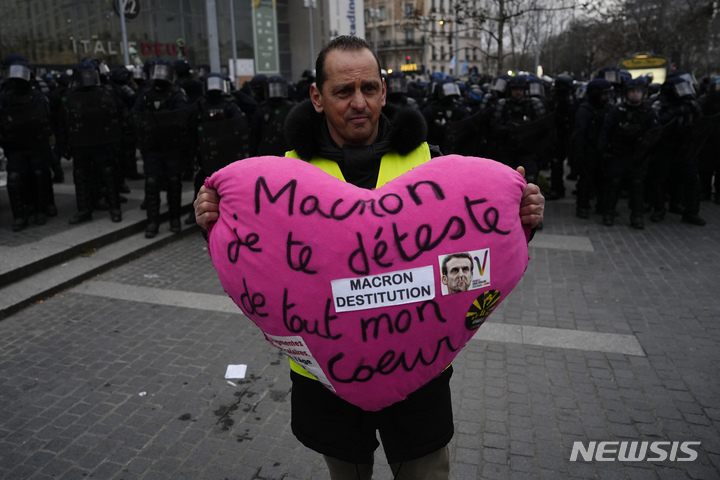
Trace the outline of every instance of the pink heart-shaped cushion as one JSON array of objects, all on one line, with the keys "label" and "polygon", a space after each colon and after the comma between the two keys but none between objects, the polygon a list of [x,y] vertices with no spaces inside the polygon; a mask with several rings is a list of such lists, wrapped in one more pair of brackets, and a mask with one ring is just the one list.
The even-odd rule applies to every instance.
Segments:
[{"label": "pink heart-shaped cushion", "polygon": [[[527,230],[520,224],[519,209],[525,182],[519,173],[493,160],[453,155],[430,160],[375,190],[362,189],[342,181],[299,159],[261,156],[236,162],[213,174],[205,183],[221,196],[219,219],[209,231],[209,252],[224,289],[247,316],[258,325],[268,339],[340,397],[364,409],[374,411],[400,401],[441,373],[450,363],[492,311],[510,293],[524,273],[528,261]],[[447,256],[447,276],[440,269]]]}]

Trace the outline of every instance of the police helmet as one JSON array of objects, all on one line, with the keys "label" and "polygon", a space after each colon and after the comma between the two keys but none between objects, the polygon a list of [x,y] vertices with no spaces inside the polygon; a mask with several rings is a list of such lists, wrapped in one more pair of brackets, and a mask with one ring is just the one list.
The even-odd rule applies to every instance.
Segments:
[{"label": "police helmet", "polygon": [[197,72],[198,78],[201,79],[205,78],[211,71],[210,65],[207,63],[199,63],[196,68]]},{"label": "police helmet", "polygon": [[192,68],[190,64],[187,60],[183,59],[173,61],[173,67],[178,77],[187,74],[192,74]]},{"label": "police helmet", "polygon": [[475,103],[479,104],[482,100],[484,95],[481,87],[476,84],[472,84],[467,91],[467,95],[468,99],[471,103]]},{"label": "police helmet", "polygon": [[617,85],[621,84],[621,78],[620,73],[617,67],[611,66],[606,66],[601,68],[596,78],[601,78],[607,80],[610,84]]},{"label": "police helmet", "polygon": [[10,66],[17,63],[28,65],[26,60],[24,56],[20,54],[9,54],[4,57],[0,63],[0,77],[6,79],[10,78],[8,76],[9,72],[8,71]]},{"label": "police helmet", "polygon": [[106,78],[110,75],[110,70],[108,66],[104,61],[99,59],[95,57],[86,57],[81,60],[81,62],[86,62],[92,64],[97,70],[99,74],[101,79]]},{"label": "police helmet", "polygon": [[74,82],[79,88],[93,87],[101,85],[99,73],[95,63],[91,60],[87,59],[79,62],[74,68],[73,76],[74,78]]},{"label": "police helmet", "polygon": [[693,89],[693,95],[696,95],[699,89],[699,85],[695,77],[690,73],[686,71],[682,70],[672,71],[668,76],[668,78],[673,78],[678,77],[682,79],[690,85]]},{"label": "police helmet", "polygon": [[641,77],[636,78],[628,80],[626,86],[626,94],[633,91],[637,91],[641,92],[643,97],[644,97],[647,91],[647,81]]},{"label": "police helmet", "polygon": [[304,70],[301,76],[301,78],[305,80],[310,82],[314,82],[316,78],[316,73],[315,69],[308,69]]},{"label": "police helmet", "polygon": [[205,76],[204,80],[205,84],[205,93],[215,92],[219,92],[225,94],[229,94],[231,90],[230,82],[229,78],[225,75],[218,73],[210,73]]},{"label": "police helmet", "polygon": [[545,95],[545,91],[543,83],[541,79],[534,77],[530,77],[528,84],[528,92],[530,96],[534,97],[543,98]]},{"label": "police helmet", "polygon": [[257,101],[261,101],[266,98],[267,80],[267,76],[263,74],[255,74],[251,79],[249,83],[250,88],[253,96]]},{"label": "police helmet", "polygon": [[588,82],[586,92],[588,99],[591,103],[603,103],[602,98],[603,94],[608,94],[612,93],[613,89],[612,85],[609,81],[604,78],[596,78]]},{"label": "police helmet", "polygon": [[528,78],[524,75],[516,75],[507,80],[507,86],[508,90],[519,89],[527,90],[529,82]]},{"label": "police helmet", "polygon": [[68,74],[63,72],[58,75],[56,80],[58,84],[67,87],[70,83],[71,78]]},{"label": "police helmet", "polygon": [[267,80],[267,94],[268,98],[288,98],[288,85],[284,78],[278,75],[273,75],[275,76],[270,76]]},{"label": "police helmet", "polygon": [[679,99],[692,97],[695,96],[695,91],[691,83],[687,79],[682,76],[674,76],[666,79],[662,86],[662,92],[670,97]]},{"label": "police helmet", "polygon": [[110,72],[109,78],[111,82],[117,85],[128,85],[132,77],[131,72],[125,67],[115,67]]},{"label": "police helmet", "polygon": [[637,78],[628,80],[626,85],[627,91],[634,90],[640,90],[645,91],[647,87],[647,82],[642,76]]},{"label": "police helmet", "polygon": [[502,74],[494,79],[492,83],[491,90],[497,93],[503,95],[506,91],[507,86],[507,82],[511,77],[506,74]]},{"label": "police helmet", "polygon": [[571,90],[574,86],[574,80],[571,75],[565,74],[559,74],[553,81],[553,87],[556,89],[564,89]]},{"label": "police helmet", "polygon": [[720,92],[720,77],[716,77],[710,80],[709,91],[716,92]]},{"label": "police helmet", "polygon": [[162,58],[158,58],[151,67],[150,72],[150,79],[157,84],[173,84],[175,80],[176,76],[173,64],[170,60]]},{"label": "police helmet", "polygon": [[387,86],[387,94],[404,94],[408,93],[407,81],[404,75],[400,72],[394,72],[389,74],[386,80]]},{"label": "police helmet", "polygon": [[460,90],[457,84],[451,80],[444,80],[437,83],[435,88],[435,92],[438,99],[453,98],[459,98],[461,94],[460,95]]},{"label": "police helmet", "polygon": [[28,83],[32,76],[32,74],[27,62],[21,61],[17,61],[12,64],[6,67],[5,73],[5,77],[7,81],[16,81],[24,83]]}]

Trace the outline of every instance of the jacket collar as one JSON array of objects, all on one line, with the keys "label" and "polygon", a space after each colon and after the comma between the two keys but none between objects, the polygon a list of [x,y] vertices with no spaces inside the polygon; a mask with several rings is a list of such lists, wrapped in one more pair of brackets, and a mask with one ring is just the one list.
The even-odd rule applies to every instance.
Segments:
[{"label": "jacket collar", "polygon": [[426,140],[427,127],[421,113],[417,109],[395,107],[389,104],[384,107],[381,116],[378,138],[374,144],[366,147],[356,147],[348,146],[341,148],[336,145],[329,133],[324,115],[316,112],[310,100],[305,100],[293,108],[288,115],[285,126],[285,135],[290,148],[296,151],[302,159],[308,161],[315,155],[340,162],[347,160],[353,163],[371,158],[377,161],[385,154],[392,151],[405,155],[411,152]]}]

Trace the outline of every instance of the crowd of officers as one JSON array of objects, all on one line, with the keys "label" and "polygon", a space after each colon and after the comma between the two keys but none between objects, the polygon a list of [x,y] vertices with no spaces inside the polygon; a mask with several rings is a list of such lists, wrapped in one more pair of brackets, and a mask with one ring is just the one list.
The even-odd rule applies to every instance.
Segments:
[{"label": "crowd of officers", "polygon": [[[161,192],[166,190],[170,231],[180,232],[182,181],[193,181],[196,193],[208,175],[234,160],[259,155],[283,155],[288,150],[283,129],[286,116],[297,103],[308,100],[314,72],[307,70],[295,85],[278,76],[257,75],[237,90],[226,75],[210,71],[206,63],[193,68],[186,60],[153,59],[140,68],[111,68],[92,56],[79,62],[71,73],[37,77],[21,54],[3,58],[0,91],[0,145],[7,159],[7,189],[13,216],[12,230],[21,231],[32,218],[37,225],[56,215],[52,183],[64,182],[61,158],[72,160],[77,210],[70,220],[71,225],[91,221],[95,211],[108,211],[112,222],[122,222],[123,193],[130,192],[126,180],[144,178],[144,207],[148,219],[145,236],[152,239],[159,231]],[[667,211],[682,214],[682,221],[698,226],[706,223],[699,213],[702,198],[720,203],[718,116],[720,112],[720,78],[698,84],[689,72],[672,72],[661,86],[646,78],[635,79],[613,67],[605,67],[589,82],[577,82],[568,74],[540,78],[530,75],[502,75],[492,78],[473,75],[465,82],[434,75],[429,82],[408,81],[402,73],[385,74],[388,103],[398,108],[420,109],[427,123],[427,139],[444,153],[493,158],[515,168],[523,165],[529,182],[540,183],[547,200],[566,197],[565,179],[576,180],[576,216],[589,219],[592,208],[606,226],[614,225],[619,198],[629,197],[631,227],[643,229],[645,212],[653,222],[663,221]],[[142,172],[138,171],[137,150],[142,156]],[[550,171],[547,181],[538,176],[544,170]],[[195,223],[192,211],[184,223]]]}]

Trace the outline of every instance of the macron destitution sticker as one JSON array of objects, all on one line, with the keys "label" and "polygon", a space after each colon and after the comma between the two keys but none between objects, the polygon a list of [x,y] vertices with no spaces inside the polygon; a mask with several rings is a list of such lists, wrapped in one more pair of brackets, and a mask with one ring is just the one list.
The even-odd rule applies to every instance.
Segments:
[{"label": "macron destitution sticker", "polygon": [[339,279],[331,281],[334,303],[336,312],[345,312],[397,305],[430,300],[435,297],[435,286],[432,266],[427,266],[363,277]]}]

